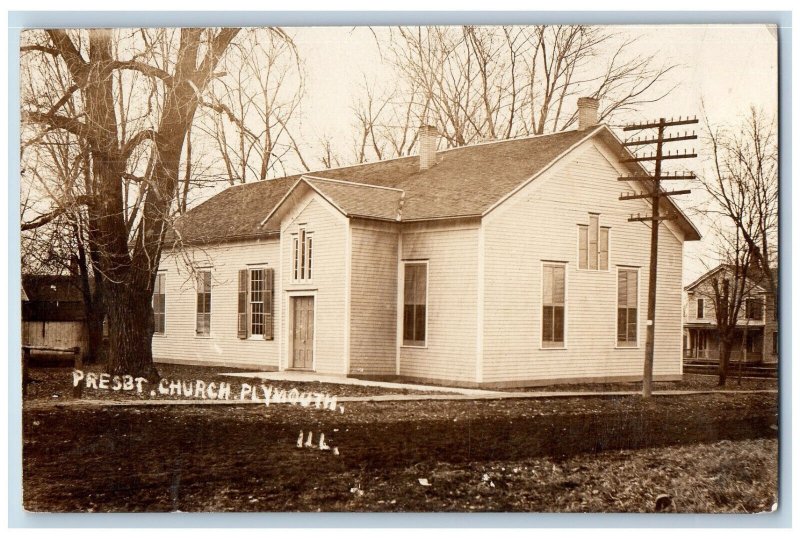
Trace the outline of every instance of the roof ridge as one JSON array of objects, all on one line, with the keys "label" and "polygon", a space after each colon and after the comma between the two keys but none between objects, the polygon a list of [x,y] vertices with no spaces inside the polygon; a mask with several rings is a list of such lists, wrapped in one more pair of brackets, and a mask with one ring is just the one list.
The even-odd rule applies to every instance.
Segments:
[{"label": "roof ridge", "polygon": [[403,189],[378,185],[367,184],[348,180],[325,178],[317,176],[308,175],[303,173],[302,178],[308,178],[312,180],[316,180],[342,184],[349,185],[396,191],[404,193]]},{"label": "roof ridge", "polygon": [[[564,130],[553,133],[545,133],[532,135],[528,135],[478,142],[461,146],[438,150],[437,153],[442,153],[469,148],[494,144],[516,141],[521,141],[572,133],[580,130]],[[588,131],[591,129],[605,124],[599,123],[583,131]]]}]

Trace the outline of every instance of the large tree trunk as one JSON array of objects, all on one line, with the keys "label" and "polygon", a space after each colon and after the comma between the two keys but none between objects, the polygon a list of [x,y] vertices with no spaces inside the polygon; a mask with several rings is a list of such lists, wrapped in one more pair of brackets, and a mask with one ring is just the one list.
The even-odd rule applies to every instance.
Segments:
[{"label": "large tree trunk", "polygon": [[87,363],[101,363],[105,360],[105,355],[103,347],[103,315],[95,312],[91,312],[87,314],[88,347],[86,359]]},{"label": "large tree trunk", "polygon": [[720,345],[719,380],[718,385],[722,387],[726,385],[732,347],[732,343],[726,340],[721,340]]},{"label": "large tree trunk", "polygon": [[128,374],[134,376],[141,376],[151,381],[157,380],[159,375],[153,363],[151,346],[154,324],[150,290],[124,283],[107,283],[106,303],[110,329],[107,367],[112,374]]}]

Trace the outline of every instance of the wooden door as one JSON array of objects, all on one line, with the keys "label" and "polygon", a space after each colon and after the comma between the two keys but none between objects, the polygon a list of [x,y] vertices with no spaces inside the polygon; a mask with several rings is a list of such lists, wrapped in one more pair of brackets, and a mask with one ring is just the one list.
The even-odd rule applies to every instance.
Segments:
[{"label": "wooden door", "polygon": [[293,309],[293,355],[292,368],[312,370],[313,366],[314,324],[314,297],[310,296],[292,297]]}]

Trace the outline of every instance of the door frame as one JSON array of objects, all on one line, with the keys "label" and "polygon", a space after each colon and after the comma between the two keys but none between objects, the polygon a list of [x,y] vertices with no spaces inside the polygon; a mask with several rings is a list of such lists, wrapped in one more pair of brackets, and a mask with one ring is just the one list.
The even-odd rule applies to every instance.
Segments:
[{"label": "door frame", "polygon": [[309,297],[313,298],[314,310],[313,319],[314,329],[312,343],[312,365],[310,369],[311,372],[316,372],[317,348],[317,315],[318,311],[317,304],[317,295],[316,291],[287,291],[288,303],[288,321],[286,334],[288,355],[287,360],[287,370],[309,371],[306,369],[302,369],[293,367],[294,353],[294,311],[294,298],[303,297]]}]

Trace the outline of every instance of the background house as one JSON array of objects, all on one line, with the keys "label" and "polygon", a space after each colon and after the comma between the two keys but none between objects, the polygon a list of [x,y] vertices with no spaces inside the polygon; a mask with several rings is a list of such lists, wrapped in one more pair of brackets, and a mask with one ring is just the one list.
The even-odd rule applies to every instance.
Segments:
[{"label": "background house", "polygon": [[[731,354],[730,362],[761,363],[774,363],[778,361],[778,323],[774,297],[764,282],[757,278],[747,280],[745,287],[745,297],[739,315],[735,332],[735,344]],[[711,270],[686,287],[686,296],[684,308],[684,359],[719,360],[720,345],[717,324],[713,289],[711,283],[711,278],[722,272],[730,272],[729,268],[723,264]]]}]

